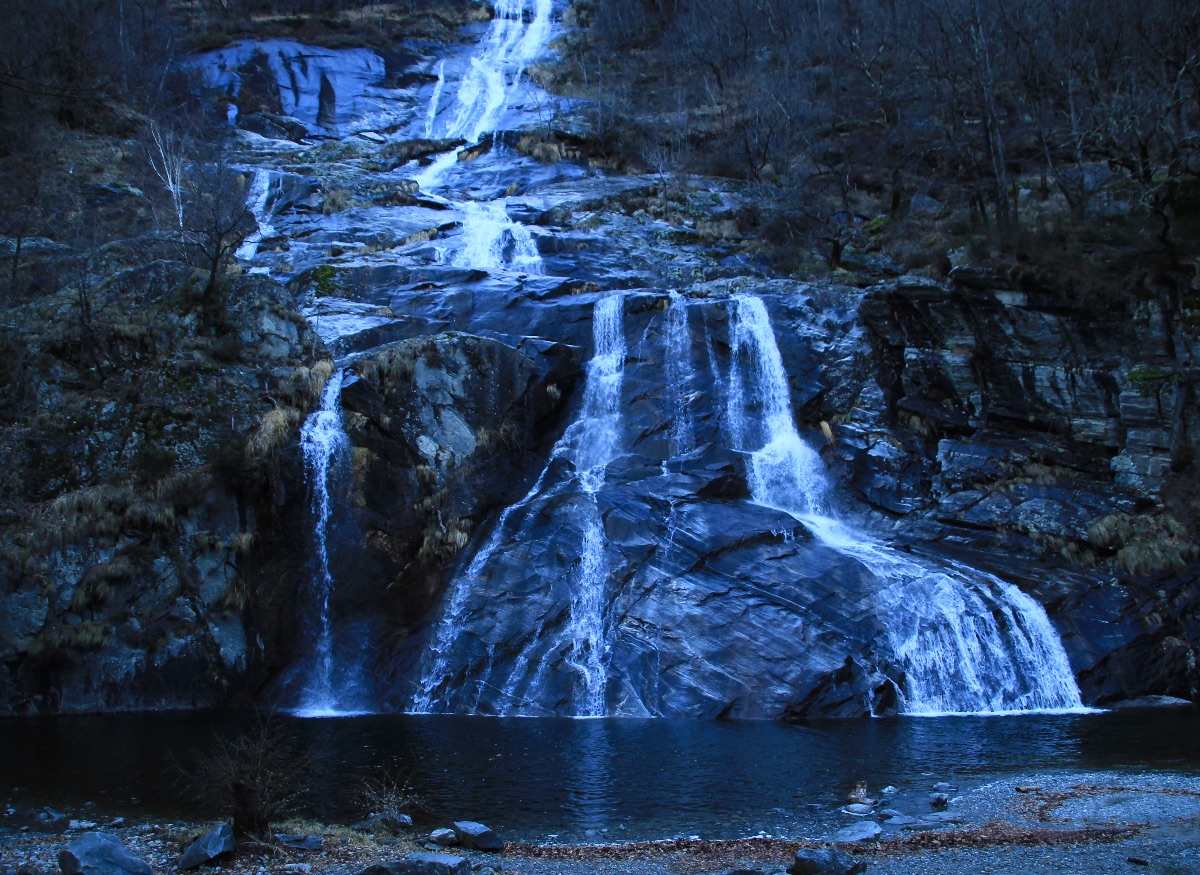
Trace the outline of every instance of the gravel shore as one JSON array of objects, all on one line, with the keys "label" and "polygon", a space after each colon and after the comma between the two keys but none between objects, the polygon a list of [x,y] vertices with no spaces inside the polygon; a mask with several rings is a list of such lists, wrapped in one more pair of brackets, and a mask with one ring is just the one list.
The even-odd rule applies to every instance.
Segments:
[{"label": "gravel shore", "polygon": [[[912,787],[881,798],[871,816],[844,815],[846,823],[879,822],[882,831],[875,839],[837,845],[867,861],[868,872],[880,875],[1018,875],[1025,873],[1179,873],[1200,873],[1200,777],[1182,774],[1103,772],[1004,777],[967,788],[938,788],[950,798],[944,811],[935,811],[930,801],[934,788]],[[733,841],[685,839],[606,845],[552,845],[509,842],[501,853],[464,852],[478,875],[694,875],[745,870],[782,874],[798,847],[824,845],[834,836],[752,837]],[[400,858],[424,847],[413,838],[388,838],[312,824],[285,824],[281,831],[318,831],[324,838],[322,851],[302,851],[267,845],[242,845],[235,857],[208,871],[240,875],[354,875],[373,863]],[[159,873],[174,872],[181,846],[212,824],[147,822],[91,824],[77,817],[73,827],[57,833],[0,829],[0,875],[50,875],[57,872],[57,852],[80,832],[99,828],[116,835]]]}]

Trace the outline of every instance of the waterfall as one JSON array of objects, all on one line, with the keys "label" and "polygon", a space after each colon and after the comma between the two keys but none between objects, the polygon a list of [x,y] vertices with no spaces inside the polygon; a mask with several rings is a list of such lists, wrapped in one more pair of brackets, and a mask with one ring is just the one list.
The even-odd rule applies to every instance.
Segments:
[{"label": "waterfall", "polygon": [[493,271],[507,269],[538,275],[542,272],[541,258],[531,234],[525,226],[510,219],[506,211],[506,199],[486,203],[468,202],[463,205],[464,213],[462,245],[454,260],[455,265]]},{"label": "waterfall", "polygon": [[[507,538],[510,520],[543,493],[547,477],[557,461],[565,459],[572,463],[567,486],[577,485],[583,500],[579,503],[583,532],[579,561],[573,575],[569,618],[548,650],[563,653],[565,662],[581,679],[574,706],[578,716],[598,716],[604,714],[608,648],[604,617],[609,569],[603,523],[596,495],[604,485],[607,467],[616,456],[621,442],[620,404],[626,353],[623,324],[623,299],[618,293],[597,301],[593,313],[594,353],[587,366],[582,410],[556,444],[538,480],[520,501],[504,510],[490,536],[462,574],[450,583],[446,604],[409,711],[424,714],[435,710],[436,701],[451,678],[448,672],[450,652],[462,632],[468,599]],[[503,690],[508,701],[516,700],[515,690],[532,658],[532,649],[543,645],[543,628],[539,627],[518,654]],[[534,695],[544,681],[548,662],[543,658],[528,689]]]},{"label": "waterfall", "polygon": [[442,92],[445,84],[445,59],[441,59],[437,66],[437,80],[431,98],[427,114],[424,135],[428,139],[433,137],[434,125]]},{"label": "waterfall", "polygon": [[688,321],[687,298],[677,291],[672,291],[667,312],[664,362],[667,385],[670,392],[670,458],[679,458],[694,450],[695,440],[691,409],[692,396],[695,376],[691,356],[691,338]]},{"label": "waterfall", "polygon": [[301,716],[320,716],[345,713],[347,692],[336,683],[333,635],[330,606],[335,581],[330,571],[328,555],[328,530],[332,510],[329,485],[338,455],[346,451],[349,442],[342,425],[341,397],[344,375],[341,370],[334,370],[322,393],[320,408],[308,417],[301,430],[301,447],[308,475],[313,523],[314,572],[311,583],[316,637],[314,644],[311,674],[303,690],[297,714]]},{"label": "waterfall", "polygon": [[256,230],[250,234],[236,251],[234,256],[243,260],[253,260],[257,254],[258,247],[262,240],[274,233],[274,227],[269,223],[270,212],[268,205],[271,192],[272,174],[266,170],[254,170],[246,200],[246,207],[254,216],[257,226]]},{"label": "waterfall", "polygon": [[[481,45],[481,52],[473,58],[459,86],[455,114],[444,135],[451,138],[462,137],[474,142],[495,129],[513,91],[519,86],[526,65],[542,51],[549,36],[551,24],[552,0],[498,0],[494,6],[495,14]],[[524,20],[527,7],[531,7],[531,19],[527,26]]]},{"label": "waterfall", "polygon": [[[462,138],[474,143],[495,130],[512,96],[521,86],[526,65],[543,51],[550,36],[552,21],[552,0],[499,0],[494,5],[494,16],[476,54],[470,59],[468,67],[458,84],[453,113],[440,135],[451,139]],[[427,191],[433,188],[448,169],[456,163],[457,153],[450,151],[442,154],[414,177],[419,187]],[[435,110],[432,104],[425,128],[425,137],[432,137],[437,129]],[[439,67],[439,85],[435,90],[434,101],[440,100],[443,69]],[[525,22],[527,7],[530,14],[529,23]]]},{"label": "waterfall", "polygon": [[602,716],[605,712],[604,696],[607,677],[608,646],[604,620],[607,584],[610,570],[602,518],[596,496],[605,483],[607,467],[615,457],[620,445],[621,394],[626,356],[621,295],[614,295],[597,302],[593,316],[594,354],[587,368],[583,407],[580,417],[569,430],[574,475],[587,499],[583,505],[584,531],[578,567],[574,582],[569,621],[565,630],[569,648],[566,663],[578,673],[584,690],[575,700],[577,716]]},{"label": "waterfall", "polygon": [[886,620],[888,642],[907,676],[904,709],[907,713],[926,714],[1082,709],[1079,692],[1061,644],[1041,606],[1014,587],[982,572],[945,569],[897,553],[837,519],[829,508],[828,489],[818,454],[799,437],[792,414],[786,373],[765,306],[759,298],[736,295],[731,328],[731,364],[726,407],[727,426],[735,448],[747,453],[747,477],[754,501],[787,512],[803,522],[822,543],[862,563],[884,586],[877,606]]}]

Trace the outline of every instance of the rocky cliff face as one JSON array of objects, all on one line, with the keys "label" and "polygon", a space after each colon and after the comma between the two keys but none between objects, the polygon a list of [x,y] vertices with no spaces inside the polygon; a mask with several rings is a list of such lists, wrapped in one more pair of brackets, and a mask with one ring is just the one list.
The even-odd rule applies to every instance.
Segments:
[{"label": "rocky cliff face", "polygon": [[321,349],[283,287],[260,277],[235,278],[228,289],[228,309],[219,328],[204,325],[190,267],[160,262],[121,273],[91,289],[76,288],[18,311],[6,336],[11,418],[5,423],[4,538],[0,608],[0,708],[6,711],[68,711],[211,706],[253,687],[267,651],[265,608],[280,597],[267,594],[262,566],[274,552],[288,550],[289,533],[279,525],[300,474],[284,450],[330,369],[314,360]]},{"label": "rocky cliff face", "polygon": [[[243,107],[295,111],[305,119],[240,117],[261,200],[255,265],[289,281],[285,287],[259,275],[234,280],[223,325],[205,323],[185,266],[162,263],[32,305],[5,335],[4,446],[13,461],[0,476],[5,549],[0,558],[0,707],[12,711],[202,706],[250,699],[291,706],[312,662],[314,523],[298,431],[336,367],[346,371],[338,403],[346,438],[328,487],[333,506],[325,544],[334,589],[327,614],[339,658],[353,664],[373,708],[496,713],[790,717],[886,714],[903,707],[926,646],[941,646],[948,603],[995,636],[1021,637],[1023,591],[1047,609],[1088,703],[1104,704],[1155,692],[1196,699],[1198,482],[1194,326],[1166,296],[1148,292],[1131,319],[1117,322],[991,271],[959,267],[947,283],[915,275],[857,285],[769,278],[742,236],[752,202],[726,182],[611,175],[580,153],[549,149],[540,96],[496,103],[520,137],[490,136],[455,154],[459,140],[441,140],[450,94],[479,65],[465,48],[434,73],[433,62],[324,52],[312,78],[297,77],[293,105]],[[811,475],[831,483],[820,512],[757,495],[753,457],[778,436],[820,453]],[[782,375],[773,408],[759,390],[766,339],[748,353],[745,299],[762,301]],[[270,56],[242,46],[245,80],[276,81],[303,57],[291,43]],[[1002,707],[1024,707],[1028,666],[988,679]],[[291,141],[315,131],[339,135],[319,145]],[[949,687],[971,681],[948,659]],[[1020,586],[1006,602],[1003,585],[975,568]]]},{"label": "rocky cliff face", "polygon": [[858,497],[897,522],[905,540],[950,552],[1019,581],[1044,602],[1061,630],[1087,700],[1100,704],[1156,692],[1194,699],[1200,680],[1196,667],[1197,599],[1195,587],[1197,476],[1193,455],[1199,421],[1194,392],[1196,338],[1155,299],[1145,301],[1132,320],[1115,320],[1105,313],[1055,307],[1044,292],[1020,290],[1005,277],[982,271],[959,271],[949,285],[910,276],[869,288],[857,311],[864,334],[854,345],[858,359],[848,368],[835,365],[821,379],[828,387],[811,400],[806,415],[834,422],[839,470]]}]

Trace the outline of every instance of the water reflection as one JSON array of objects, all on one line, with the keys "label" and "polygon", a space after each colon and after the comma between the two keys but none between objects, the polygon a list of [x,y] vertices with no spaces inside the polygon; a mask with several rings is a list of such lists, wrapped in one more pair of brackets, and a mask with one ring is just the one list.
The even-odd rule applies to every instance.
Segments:
[{"label": "water reflection", "polygon": [[[326,720],[286,720],[300,743],[318,758],[311,813],[323,819],[349,821],[362,816],[350,793],[363,776],[380,773],[409,782],[429,801],[428,821],[433,825],[464,818],[484,821],[510,838],[577,840],[616,840],[698,834],[707,837],[743,836],[761,831],[800,838],[821,835],[837,822],[836,807],[856,781],[865,780],[873,790],[891,784],[918,799],[936,780],[950,780],[965,788],[1005,773],[1068,769],[1197,769],[1200,765],[1200,720],[1195,713],[1141,713],[1099,715],[818,721],[792,726],[769,723],[656,720],[499,719],[446,716],[382,715]],[[180,799],[176,761],[251,720],[247,715],[172,714],[0,720],[0,788],[24,787],[14,799],[20,809],[51,802],[63,808],[88,802],[127,815],[132,796],[156,816],[197,816],[194,806]]]},{"label": "water reflection", "polygon": [[599,833],[608,831],[610,823],[609,817],[614,809],[609,793],[612,780],[610,761],[613,756],[612,735],[602,720],[589,719],[571,721],[569,731],[572,737],[570,748],[573,755],[562,774],[567,777],[567,808],[577,829]]}]

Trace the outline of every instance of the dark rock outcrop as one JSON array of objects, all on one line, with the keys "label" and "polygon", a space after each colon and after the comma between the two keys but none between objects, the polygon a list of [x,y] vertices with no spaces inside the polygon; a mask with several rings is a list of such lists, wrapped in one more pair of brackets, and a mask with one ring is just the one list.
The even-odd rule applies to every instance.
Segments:
[{"label": "dark rock outcrop", "polygon": [[33,398],[19,399],[10,412],[21,417],[3,430],[3,447],[12,463],[0,481],[5,546],[0,565],[0,711],[79,711],[211,706],[230,700],[270,662],[269,649],[289,647],[287,635],[272,635],[261,606],[279,597],[279,581],[261,570],[277,555],[294,555],[288,531],[279,526],[291,496],[302,497],[285,450],[329,370],[313,364],[319,346],[285,288],[259,276],[234,280],[221,326],[204,330],[190,268],[165,261],[116,275],[91,293],[96,315],[84,335],[71,294],[44,299],[13,315],[28,344],[24,365],[46,375]]}]

